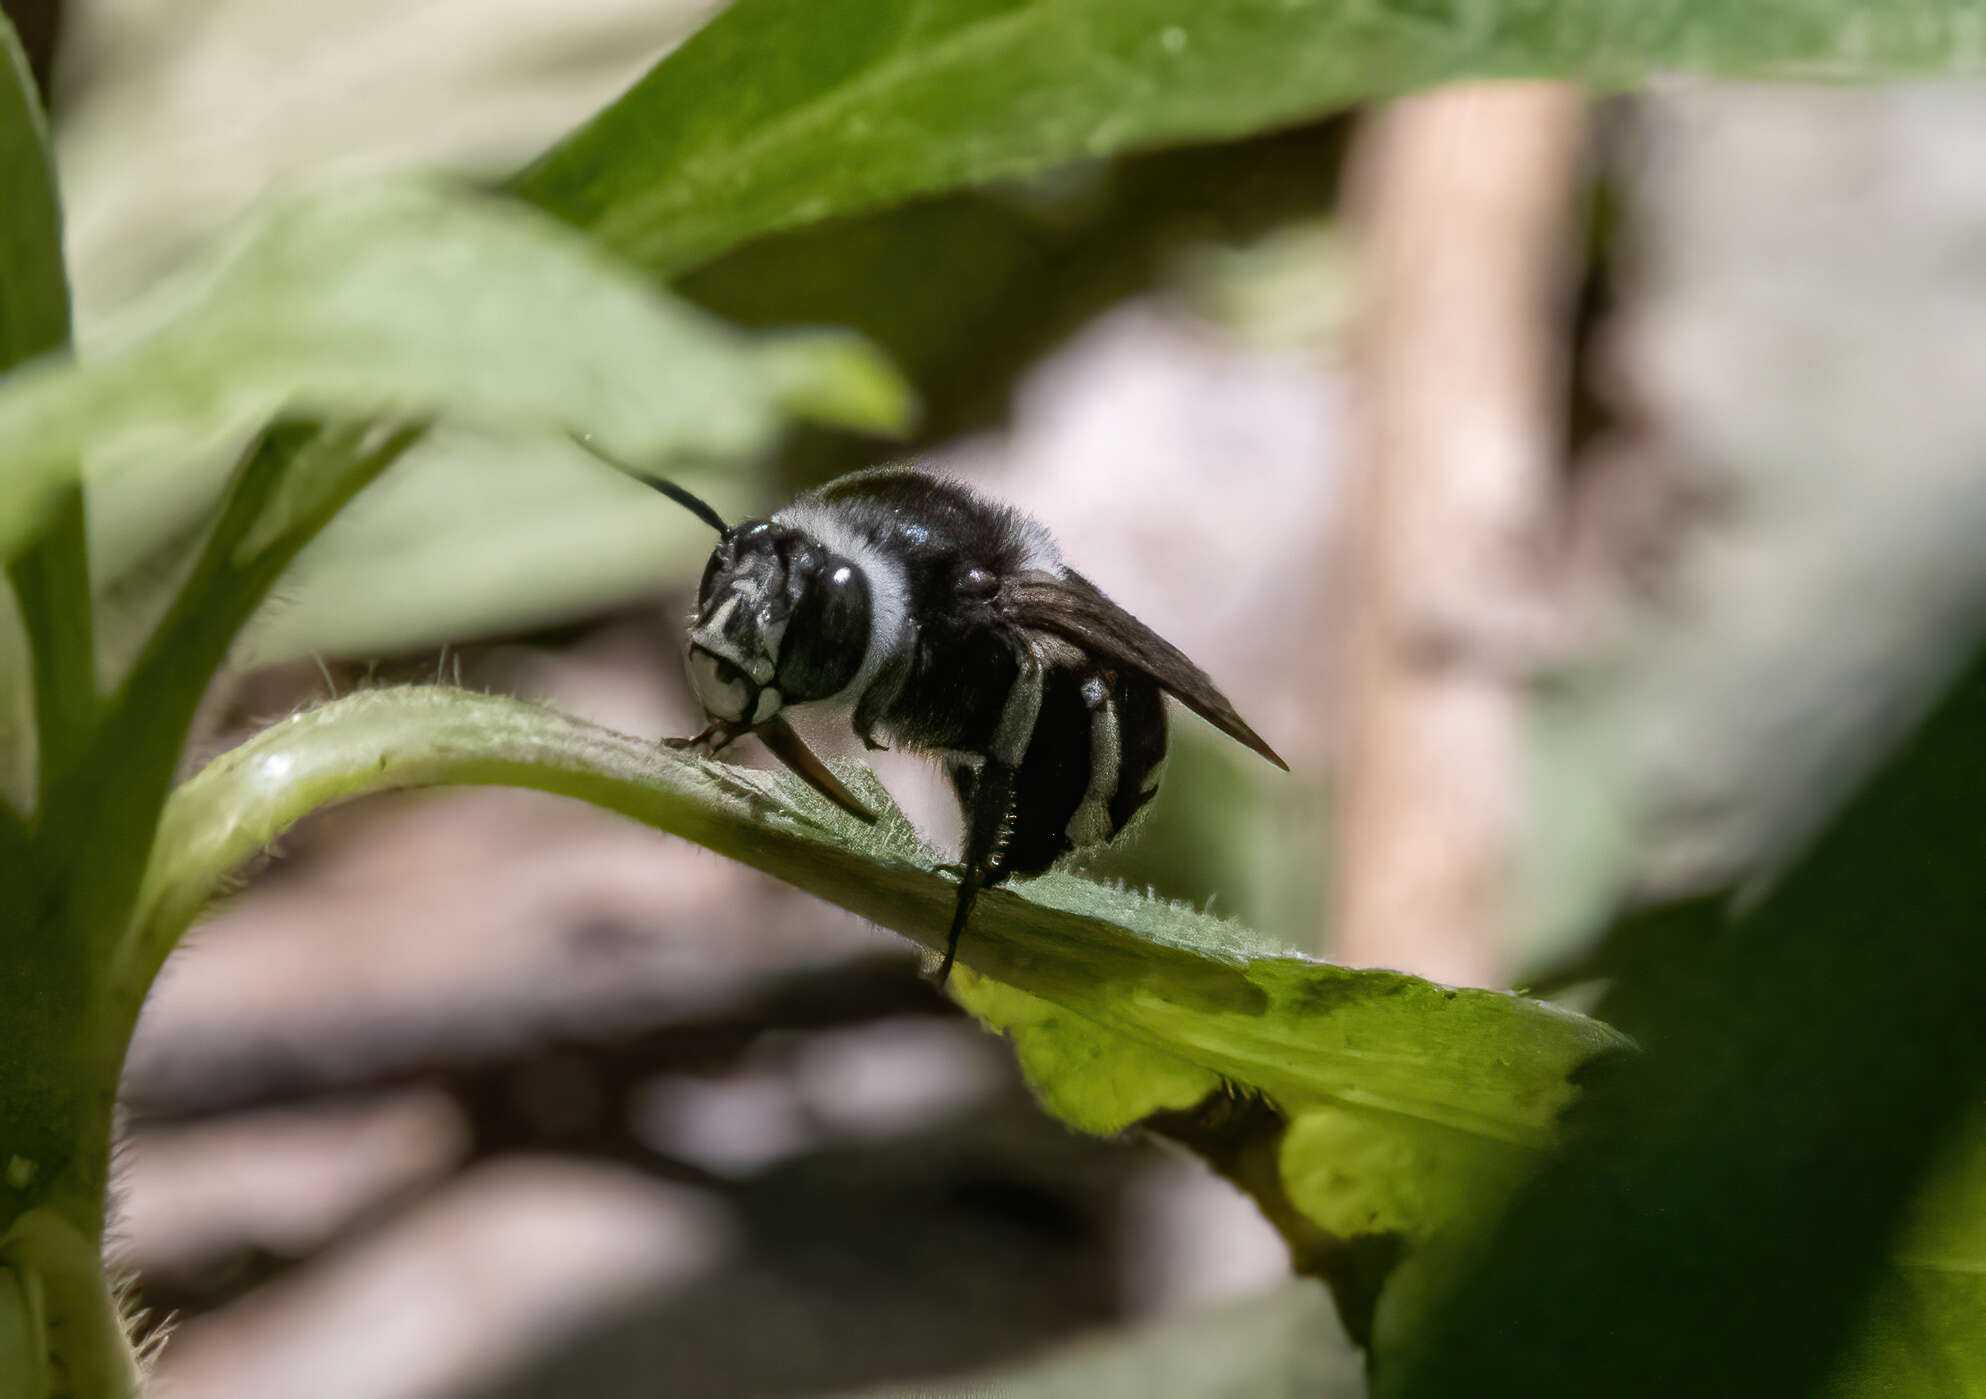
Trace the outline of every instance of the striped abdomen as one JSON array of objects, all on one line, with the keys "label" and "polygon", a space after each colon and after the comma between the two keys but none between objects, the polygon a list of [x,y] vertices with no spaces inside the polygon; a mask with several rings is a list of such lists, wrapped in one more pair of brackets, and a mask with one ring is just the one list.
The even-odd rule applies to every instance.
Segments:
[{"label": "striped abdomen", "polygon": [[[1041,873],[1069,852],[1109,841],[1122,831],[1157,791],[1167,743],[1164,703],[1160,687],[1142,675],[1090,668],[1080,670],[1057,667],[1046,674],[1040,713],[1016,775],[1012,820],[993,866],[994,878]],[[977,772],[957,762],[948,768],[963,805],[970,811]]]}]

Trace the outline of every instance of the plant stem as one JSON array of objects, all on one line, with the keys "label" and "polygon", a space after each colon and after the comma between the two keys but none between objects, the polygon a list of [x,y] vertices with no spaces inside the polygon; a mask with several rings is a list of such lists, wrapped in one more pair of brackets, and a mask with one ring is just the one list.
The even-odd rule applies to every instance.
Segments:
[{"label": "plant stem", "polygon": [[78,479],[65,490],[44,532],[9,568],[32,651],[36,726],[39,809],[46,809],[51,795],[92,741],[101,706],[97,685],[93,605],[88,559],[84,488]]}]

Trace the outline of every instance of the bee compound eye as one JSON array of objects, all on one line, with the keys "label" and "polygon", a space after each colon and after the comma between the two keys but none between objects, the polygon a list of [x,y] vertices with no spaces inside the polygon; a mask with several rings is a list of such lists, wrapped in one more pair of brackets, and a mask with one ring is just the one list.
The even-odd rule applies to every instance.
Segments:
[{"label": "bee compound eye", "polygon": [[734,722],[743,720],[753,705],[752,687],[742,672],[733,663],[697,646],[691,650],[688,663],[689,677],[699,703],[710,717]]}]

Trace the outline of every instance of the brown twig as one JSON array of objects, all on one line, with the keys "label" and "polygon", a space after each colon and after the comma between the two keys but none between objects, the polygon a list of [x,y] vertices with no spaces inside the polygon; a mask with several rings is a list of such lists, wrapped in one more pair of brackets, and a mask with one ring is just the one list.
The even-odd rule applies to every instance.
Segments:
[{"label": "brown twig", "polygon": [[1394,966],[1453,983],[1499,985],[1510,973],[1502,935],[1519,817],[1519,690],[1545,639],[1545,558],[1559,475],[1570,298],[1567,237],[1586,130],[1584,94],[1556,84],[1463,86],[1395,104],[1372,119],[1352,160],[1352,206],[1366,252],[1367,299],[1355,346],[1361,429],[1347,490],[1343,646],[1338,672],[1345,728],[1334,939],[1336,955],[1354,964]]}]

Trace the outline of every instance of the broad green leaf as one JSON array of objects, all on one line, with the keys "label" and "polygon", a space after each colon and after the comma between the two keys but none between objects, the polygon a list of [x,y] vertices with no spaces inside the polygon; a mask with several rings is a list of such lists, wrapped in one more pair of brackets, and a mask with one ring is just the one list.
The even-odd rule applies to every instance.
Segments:
[{"label": "broad green leaf", "polygon": [[751,237],[952,187],[1027,175],[1057,164],[1163,143],[1232,137],[1456,77],[1559,76],[1610,88],[1676,67],[1726,75],[1964,74],[1986,69],[1976,4],[1909,0],[1880,5],[1820,0],[1665,0],[1648,4],[1608,0],[1397,0],[884,0],[827,6],[779,0],[739,0],[661,62],[630,92],[519,177],[519,192],[653,270],[675,274]]},{"label": "broad green leaf", "polygon": [[[1219,1086],[1267,1099],[1289,1114],[1331,1111],[1385,1139],[1347,1162],[1344,1179],[1310,1192],[1338,1216],[1417,1239],[1444,1222],[1454,1176],[1473,1150],[1492,1163],[1549,1144],[1576,1068],[1624,1043],[1601,1024],[1515,995],[1442,988],[1395,972],[1352,970],[1275,953],[1242,927],[1185,908],[1059,873],[984,895],[960,952],[974,1010],[1012,1033],[1047,1101],[1090,1130],[1115,1130],[1159,1108],[1188,1106]],[[139,901],[139,915],[116,963],[115,992],[129,1016],[178,936],[234,870],[311,809],[370,791],[451,783],[520,785],[583,798],[710,847],[934,947],[943,945],[953,887],[898,814],[867,828],[782,778],[700,761],[515,701],[437,689],[365,692],[284,721],[216,761],[172,796]],[[1414,1186],[1390,1177],[1428,1164],[1386,1144],[1400,1138],[1441,1142],[1429,1179]],[[1296,1148],[1296,1164],[1311,1170],[1314,1149]]]},{"label": "broad green leaf", "polygon": [[1821,1394],[1824,1399],[1979,1399],[1986,1394],[1986,1257],[1977,1256],[1956,1264],[1899,1263],[1872,1300],[1855,1333],[1848,1356],[1834,1370]]},{"label": "broad green leaf", "polygon": [[[1857,1341],[1905,1350],[1919,1388],[1904,1388],[1900,1360],[1882,1364],[1894,1386],[1859,1393],[1952,1393],[1935,1378],[1977,1355],[1981,1201],[1975,1172],[1933,1192],[1903,1244],[1903,1283],[1888,1263],[1917,1198],[1986,1094],[1986,1019],[1979,1014],[1980,910],[1986,907],[1986,831],[1977,818],[1986,775],[1986,649],[1981,651],[1932,713],[1806,851],[1752,899],[1688,906],[1645,966],[1623,949],[1619,999],[1646,1050],[1588,1084],[1560,1151],[1518,1191],[1468,1267],[1450,1275],[1440,1307],[1391,1330],[1406,1345],[1378,1352],[1381,1395],[1502,1397],[1810,1394]],[[1664,966],[1679,945],[1696,948],[1693,965]]]},{"label": "broad green leaf", "polygon": [[868,350],[846,338],[753,342],[652,289],[567,230],[521,206],[428,181],[400,179],[306,193],[263,213],[220,253],[130,314],[97,352],[78,363],[46,362],[24,368],[0,387],[0,435],[14,485],[0,501],[0,553],[16,548],[57,497],[77,457],[174,464],[277,413],[414,420],[440,415],[502,431],[580,431],[637,468],[685,454],[734,459],[766,448],[786,406],[884,429],[906,400]]}]

